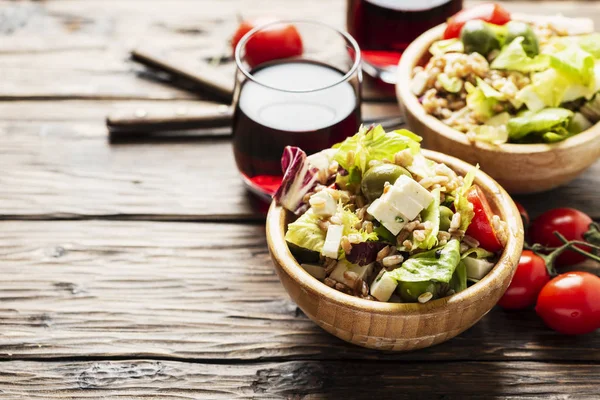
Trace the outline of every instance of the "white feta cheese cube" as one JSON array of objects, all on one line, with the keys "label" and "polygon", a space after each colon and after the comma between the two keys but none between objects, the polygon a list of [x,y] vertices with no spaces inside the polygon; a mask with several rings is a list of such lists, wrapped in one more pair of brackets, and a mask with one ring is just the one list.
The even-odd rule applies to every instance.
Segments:
[{"label": "white feta cheese cube", "polygon": [[304,263],[300,265],[304,268],[304,270],[314,277],[319,280],[323,280],[326,276],[325,268],[319,265],[309,264]]},{"label": "white feta cheese cube", "polygon": [[335,225],[331,224],[328,229],[325,240],[325,242],[321,251],[321,254],[326,257],[337,259],[341,240],[343,235],[343,225]]},{"label": "white feta cheese cube", "polygon": [[355,281],[348,280],[344,275],[345,272],[349,271],[353,272],[357,275],[357,279],[366,279],[372,270],[374,264],[372,263],[365,266],[361,266],[356,264],[353,264],[345,260],[341,260],[330,274],[330,278],[345,284],[352,287]]},{"label": "white feta cheese cube", "polygon": [[473,257],[466,257],[462,260],[466,266],[468,278],[475,279],[481,279],[494,267],[494,263],[492,263],[484,259],[477,259]]},{"label": "white feta cheese cube", "polygon": [[383,198],[376,199],[368,208],[367,212],[380,222],[383,226],[389,230],[392,234],[397,235],[408,221],[407,217],[405,216]]},{"label": "white feta cheese cube", "polygon": [[388,272],[384,269],[382,269],[371,285],[370,290],[370,294],[374,297],[381,301],[387,302],[395,291],[398,284],[396,280],[392,278]]},{"label": "white feta cheese cube", "polygon": [[394,184],[395,187],[399,188],[402,193],[406,196],[411,198],[414,202],[420,205],[423,209],[428,207],[433,200],[433,195],[426,189],[414,180],[404,175],[401,175]]},{"label": "white feta cheese cube", "polygon": [[316,215],[324,217],[331,217],[336,213],[337,209],[337,204],[332,195],[326,191],[321,191],[314,194],[310,197],[309,202],[314,213]]},{"label": "white feta cheese cube", "polygon": [[416,218],[423,209],[422,205],[418,203],[411,197],[405,194],[403,190],[395,186],[391,186],[386,194],[383,196],[383,200],[390,204],[410,221]]}]

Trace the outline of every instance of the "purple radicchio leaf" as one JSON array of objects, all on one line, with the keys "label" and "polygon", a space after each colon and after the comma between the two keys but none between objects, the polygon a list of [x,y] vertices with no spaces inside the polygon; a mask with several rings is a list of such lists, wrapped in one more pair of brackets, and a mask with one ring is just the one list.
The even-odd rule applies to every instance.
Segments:
[{"label": "purple radicchio leaf", "polygon": [[311,166],[307,159],[306,153],[298,147],[286,146],[283,153],[281,162],[284,175],[281,185],[273,197],[277,204],[282,206],[298,215],[307,209],[303,200],[306,194],[310,192],[314,187],[318,179],[318,169]]},{"label": "purple radicchio leaf", "polygon": [[386,246],[386,243],[373,241],[367,241],[369,242],[364,242],[353,244],[350,253],[346,253],[346,259],[353,264],[357,264],[362,266],[367,265],[376,261],[377,253]]}]

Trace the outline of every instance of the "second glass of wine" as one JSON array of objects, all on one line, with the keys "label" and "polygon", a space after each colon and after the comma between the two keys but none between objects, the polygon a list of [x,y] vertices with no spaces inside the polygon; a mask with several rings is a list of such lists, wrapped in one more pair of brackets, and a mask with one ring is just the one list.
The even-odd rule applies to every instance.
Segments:
[{"label": "second glass of wine", "polygon": [[[236,163],[244,181],[250,190],[268,201],[282,182],[281,157],[285,146],[296,146],[311,154],[332,146],[357,132],[361,119],[361,87],[360,50],[354,39],[346,33],[324,24],[311,21],[281,21],[267,24],[251,31],[240,40],[235,52],[237,68],[234,96],[233,149]],[[302,42],[302,55],[266,61],[254,66],[247,50],[256,45],[266,33],[284,28],[292,24],[299,34]]]}]

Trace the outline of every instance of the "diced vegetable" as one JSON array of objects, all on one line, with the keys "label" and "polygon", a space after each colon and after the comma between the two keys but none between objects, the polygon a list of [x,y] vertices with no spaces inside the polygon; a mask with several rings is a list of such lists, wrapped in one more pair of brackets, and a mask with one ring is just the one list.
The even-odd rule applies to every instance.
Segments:
[{"label": "diced vegetable", "polygon": [[487,3],[464,9],[448,19],[447,26],[443,35],[444,39],[458,38],[465,23],[471,20],[480,20],[497,25],[503,25],[510,21],[511,19],[510,13],[501,6],[501,5],[493,3]]},{"label": "diced vegetable", "polygon": [[439,232],[440,222],[440,189],[438,188],[432,191],[433,200],[425,210],[421,214],[423,222],[430,222],[433,228],[427,232],[425,239],[422,241],[414,240],[413,247],[429,250],[437,244],[437,236]]},{"label": "diced vegetable", "polygon": [[470,224],[466,230],[466,234],[477,240],[482,248],[494,253],[503,249],[503,245],[500,241],[497,235],[492,222],[493,213],[484,193],[477,185],[472,185],[466,193],[466,198],[473,208],[473,217]]},{"label": "diced vegetable", "polygon": [[456,212],[460,213],[461,217],[461,221],[459,229],[466,232],[474,216],[473,205],[468,199],[467,195],[472,185],[479,166],[478,164],[477,166],[468,172],[463,181],[463,185],[457,189],[454,201],[454,205]]}]

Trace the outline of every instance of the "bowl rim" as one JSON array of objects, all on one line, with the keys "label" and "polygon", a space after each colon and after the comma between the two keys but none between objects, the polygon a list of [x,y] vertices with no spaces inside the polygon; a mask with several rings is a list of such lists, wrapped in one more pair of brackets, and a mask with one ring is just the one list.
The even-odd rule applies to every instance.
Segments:
[{"label": "bowl rim", "polygon": [[549,144],[542,143],[538,144],[520,144],[508,143],[497,145],[481,142],[470,143],[465,134],[445,124],[440,120],[426,112],[416,96],[410,90],[413,69],[426,53],[433,42],[441,39],[446,26],[444,23],[430,29],[422,34],[413,41],[403,53],[398,65],[397,74],[396,93],[398,102],[409,112],[424,125],[429,127],[438,134],[461,144],[487,150],[491,152],[499,152],[525,154],[541,153],[578,147],[585,144],[594,138],[600,137],[600,121],[586,130],[560,142]]},{"label": "bowl rim", "polygon": [[[382,315],[417,314],[423,315],[437,313],[446,308],[461,308],[486,295],[487,285],[502,279],[507,274],[512,275],[516,269],[517,263],[522,251],[524,234],[522,220],[514,202],[505,190],[488,175],[478,170],[474,181],[488,194],[494,194],[493,202],[507,224],[509,232],[507,244],[492,270],[483,278],[463,291],[456,294],[422,304],[416,303],[391,303],[368,300],[348,295],[329,287],[305,271],[292,255],[284,239],[285,225],[287,216],[292,213],[272,202],[266,219],[266,234],[269,250],[273,259],[295,283],[299,284],[302,290],[318,297],[324,296],[331,302],[353,310]],[[443,162],[453,169],[463,175],[473,166],[456,158],[430,150],[422,149],[423,154],[428,158],[438,162]]]}]

